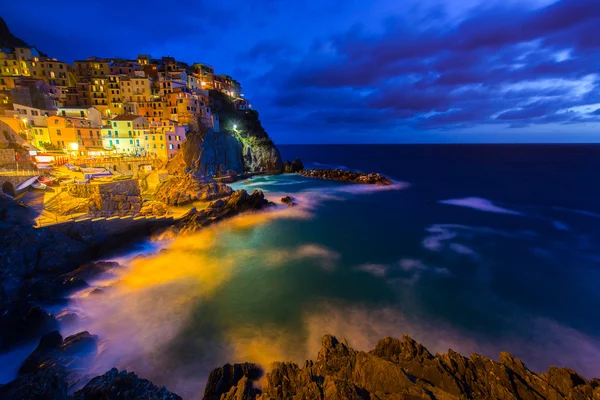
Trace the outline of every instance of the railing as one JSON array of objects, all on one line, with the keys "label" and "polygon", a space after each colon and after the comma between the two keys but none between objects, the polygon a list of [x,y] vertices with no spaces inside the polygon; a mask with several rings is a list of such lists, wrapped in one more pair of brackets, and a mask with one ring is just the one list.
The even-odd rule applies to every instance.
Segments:
[{"label": "railing", "polygon": [[0,176],[37,176],[41,174],[38,169],[16,169],[14,170],[1,170],[0,172]]}]

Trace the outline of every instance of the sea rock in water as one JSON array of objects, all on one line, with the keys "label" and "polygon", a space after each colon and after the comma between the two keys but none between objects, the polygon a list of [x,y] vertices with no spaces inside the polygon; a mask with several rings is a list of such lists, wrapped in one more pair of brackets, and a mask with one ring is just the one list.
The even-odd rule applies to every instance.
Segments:
[{"label": "sea rock in water", "polygon": [[182,175],[177,175],[162,183],[157,189],[155,195],[155,199],[167,205],[174,206],[178,206],[188,204],[197,201],[210,201],[219,198],[231,195],[233,191],[229,186],[219,183],[201,178],[194,174],[189,173]]},{"label": "sea rock in water", "polygon": [[194,208],[177,221],[171,229],[171,232],[181,234],[193,233],[204,227],[244,212],[255,210],[260,210],[274,204],[266,200],[262,191],[256,190],[250,195],[244,190],[235,191],[230,197],[211,202],[206,209],[198,210]]},{"label": "sea rock in water", "polygon": [[367,173],[355,172],[338,169],[331,170],[319,169],[312,169],[310,170],[303,170],[299,172],[302,175],[307,177],[348,182],[353,183],[383,185],[390,185],[392,181],[378,173]]},{"label": "sea rock in water", "polygon": [[287,204],[289,206],[293,206],[295,205],[294,198],[288,195],[280,199],[283,204]]},{"label": "sea rock in water", "polygon": [[292,162],[289,161],[289,160],[284,163],[283,172],[286,173],[296,173],[301,171],[304,170],[304,166],[302,162],[299,158],[297,158]]},{"label": "sea rock in water", "polygon": [[[533,373],[519,360],[507,353],[501,353],[499,363],[474,353],[469,359],[451,350],[446,354],[433,355],[425,348],[406,335],[402,339],[388,338],[381,340],[373,350],[368,352],[354,350],[346,342],[340,342],[333,336],[325,335],[316,361],[308,361],[302,366],[292,363],[275,363],[272,369],[261,381],[263,393],[244,391],[259,379],[247,374],[238,374],[238,379],[223,379],[224,371],[231,371],[229,364],[212,372],[206,389],[211,388],[204,398],[210,399],[241,393],[239,398],[268,400],[299,399],[499,399],[600,399],[600,380],[594,379],[589,381],[571,369],[551,367],[548,372],[541,374]],[[214,382],[227,382],[220,387]]]},{"label": "sea rock in water", "polygon": [[138,377],[132,372],[129,373],[125,370],[119,372],[115,367],[101,376],[95,377],[80,390],[74,393],[71,398],[75,400],[106,399],[117,399],[130,400],[139,399],[176,400],[180,400],[181,397],[169,391],[164,387],[157,387],[152,382]]}]

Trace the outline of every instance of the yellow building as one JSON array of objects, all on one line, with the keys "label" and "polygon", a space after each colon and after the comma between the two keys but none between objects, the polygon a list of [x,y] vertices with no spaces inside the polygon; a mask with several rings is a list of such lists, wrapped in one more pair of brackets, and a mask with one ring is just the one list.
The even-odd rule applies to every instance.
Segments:
[{"label": "yellow building", "polygon": [[45,145],[48,143],[51,143],[49,128],[46,126],[31,126],[31,132],[32,138],[30,141],[33,145],[41,149],[45,149]]},{"label": "yellow building", "polygon": [[122,96],[124,102],[143,102],[150,101],[152,97],[151,81],[148,77],[132,76],[121,81],[120,87]]},{"label": "yellow building", "polygon": [[108,89],[107,93],[108,97],[109,110],[110,114],[109,117],[112,117],[116,115],[120,115],[124,113],[124,108],[122,96],[121,91],[121,79],[122,75],[112,75],[108,77]]},{"label": "yellow building", "polygon": [[145,154],[144,138],[149,130],[149,123],[143,116],[135,115],[125,114],[119,115],[108,121],[109,124],[102,128],[103,147],[109,149],[115,149],[118,154],[137,156]]},{"label": "yellow building", "polygon": [[64,150],[68,152],[78,154],[79,146],[78,139],[75,126],[74,125],[70,118],[56,115],[47,118],[49,139],[51,144],[58,149]]},{"label": "yellow building", "polygon": [[109,75],[110,69],[109,65],[110,61],[108,60],[101,59],[97,57],[91,57],[84,60],[78,60],[74,62],[75,68],[75,74],[78,78],[99,77],[105,76]]}]

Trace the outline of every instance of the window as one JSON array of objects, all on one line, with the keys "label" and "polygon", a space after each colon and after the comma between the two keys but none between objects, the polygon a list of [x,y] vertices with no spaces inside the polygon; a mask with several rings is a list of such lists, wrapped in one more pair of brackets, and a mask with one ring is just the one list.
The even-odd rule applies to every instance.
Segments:
[{"label": "window", "polygon": [[117,122],[113,122],[113,127],[117,127]]},{"label": "window", "polygon": [[174,149],[174,145],[173,144],[169,144],[169,149],[173,150]]},{"label": "window", "polygon": [[119,140],[116,140],[116,144],[119,144]]},{"label": "window", "polygon": [[131,127],[131,123],[129,121],[127,124],[128,127]]},{"label": "window", "polygon": [[84,111],[80,111],[80,116],[83,117],[85,116],[85,112]]},{"label": "window", "polygon": [[60,129],[57,129],[56,132],[57,135],[61,135],[61,133]]},{"label": "window", "polygon": [[[59,122],[58,118],[57,120],[56,118],[54,121],[54,124],[58,124]],[[64,114],[64,111],[63,112]]]},{"label": "window", "polygon": [[133,140],[130,140],[130,144],[132,145],[133,144]]},{"label": "window", "polygon": [[81,136],[81,131],[79,130],[77,130],[77,135],[80,136]]}]

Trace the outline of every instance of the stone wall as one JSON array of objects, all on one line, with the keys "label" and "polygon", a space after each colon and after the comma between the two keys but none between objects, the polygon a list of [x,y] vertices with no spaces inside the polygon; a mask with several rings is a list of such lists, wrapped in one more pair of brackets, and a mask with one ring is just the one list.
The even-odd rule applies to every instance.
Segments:
[{"label": "stone wall", "polygon": [[67,189],[70,195],[74,197],[81,197],[90,198],[91,202],[89,210],[91,215],[122,215],[135,214],[140,211],[142,204],[141,190],[137,179],[131,179],[122,181],[101,183],[79,184],[69,184]]},{"label": "stone wall", "polygon": [[14,165],[15,163],[15,153],[14,149],[0,149],[0,165]]}]

